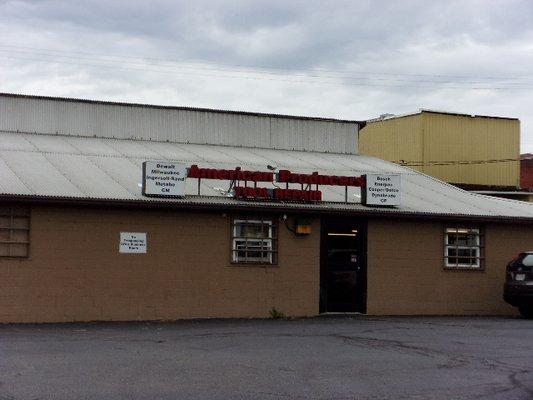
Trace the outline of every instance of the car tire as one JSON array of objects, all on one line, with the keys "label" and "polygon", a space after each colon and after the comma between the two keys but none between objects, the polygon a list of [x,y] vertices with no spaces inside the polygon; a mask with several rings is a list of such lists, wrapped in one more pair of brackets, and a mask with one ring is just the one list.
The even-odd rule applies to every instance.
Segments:
[{"label": "car tire", "polygon": [[529,319],[533,319],[533,307],[527,307],[521,306],[523,307],[519,307],[519,311],[523,318]]}]

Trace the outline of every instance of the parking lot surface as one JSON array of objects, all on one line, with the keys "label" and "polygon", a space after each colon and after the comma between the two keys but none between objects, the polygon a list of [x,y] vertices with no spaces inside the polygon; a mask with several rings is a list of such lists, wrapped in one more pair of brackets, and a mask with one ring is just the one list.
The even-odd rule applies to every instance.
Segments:
[{"label": "parking lot surface", "polygon": [[171,323],[112,323],[90,324],[13,325],[0,326],[0,400],[29,399],[377,399],[533,399],[533,322],[517,318],[415,317],[357,317],[353,318],[323,318],[288,320],[233,320],[187,321]]}]

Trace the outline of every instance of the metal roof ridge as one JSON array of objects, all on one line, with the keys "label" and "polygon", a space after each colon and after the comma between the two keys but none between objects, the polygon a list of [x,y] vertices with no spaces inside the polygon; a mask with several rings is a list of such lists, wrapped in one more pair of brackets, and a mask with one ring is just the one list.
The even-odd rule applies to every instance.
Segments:
[{"label": "metal roof ridge", "polygon": [[349,123],[355,123],[359,125],[364,125],[366,120],[354,120],[325,117],[316,117],[296,115],[292,115],[273,113],[267,113],[248,111],[217,109],[205,107],[173,106],[169,106],[143,103],[127,102],[121,102],[98,100],[75,98],[53,96],[33,95],[4,92],[0,92],[0,97],[10,97],[32,99],[68,102],[74,102],[90,104],[97,104],[117,106],[137,107],[161,109],[205,112],[209,112],[227,114],[238,114],[252,116],[278,118],[306,120],[312,120],[328,122]]},{"label": "metal roof ridge", "polygon": [[513,117],[497,116],[470,114],[462,112],[447,111],[443,110],[438,110],[426,108],[421,108],[416,111],[409,112],[397,114],[393,114],[389,116],[382,118],[378,117],[366,120],[367,123],[371,123],[389,120],[402,118],[421,114],[425,112],[430,113],[461,116],[473,118],[487,118],[498,119],[515,120],[519,120],[519,118]]}]

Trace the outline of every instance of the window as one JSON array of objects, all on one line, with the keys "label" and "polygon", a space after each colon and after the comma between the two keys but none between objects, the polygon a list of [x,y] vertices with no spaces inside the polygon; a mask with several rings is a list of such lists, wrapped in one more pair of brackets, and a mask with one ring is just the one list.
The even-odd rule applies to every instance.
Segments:
[{"label": "window", "polygon": [[0,204],[0,257],[29,257],[29,236],[30,214],[29,208],[24,206],[10,205],[4,205]]},{"label": "window", "polygon": [[533,266],[533,254],[528,254],[522,259],[522,263],[524,266],[531,267]]},{"label": "window", "polygon": [[482,262],[483,238],[478,228],[446,228],[445,233],[445,248],[444,253],[445,267],[452,268],[469,268],[478,269],[482,267]]},{"label": "window", "polygon": [[277,264],[277,242],[276,227],[271,219],[249,218],[234,218],[232,225],[232,263],[267,264]]}]

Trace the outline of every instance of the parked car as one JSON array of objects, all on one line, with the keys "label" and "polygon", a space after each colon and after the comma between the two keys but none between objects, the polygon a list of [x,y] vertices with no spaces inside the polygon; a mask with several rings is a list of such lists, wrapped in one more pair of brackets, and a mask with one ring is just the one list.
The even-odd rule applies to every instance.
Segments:
[{"label": "parked car", "polygon": [[533,251],[527,251],[520,254],[507,265],[506,280],[504,286],[504,292],[503,297],[506,302],[518,308],[522,316],[526,318],[533,318]]}]

